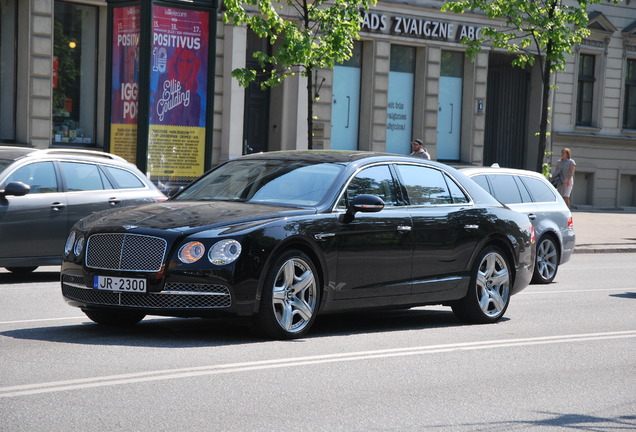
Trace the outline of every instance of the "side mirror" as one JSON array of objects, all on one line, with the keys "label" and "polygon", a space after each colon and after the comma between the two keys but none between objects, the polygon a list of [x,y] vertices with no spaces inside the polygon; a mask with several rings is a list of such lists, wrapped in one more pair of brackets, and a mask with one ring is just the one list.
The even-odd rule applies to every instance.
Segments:
[{"label": "side mirror", "polygon": [[382,199],[377,196],[373,195],[365,194],[361,194],[352,199],[348,209],[348,213],[354,214],[358,212],[372,213],[381,211],[384,208],[385,204]]},{"label": "side mirror", "polygon": [[24,196],[30,192],[30,186],[22,182],[11,182],[6,185],[5,190],[0,190],[0,196]]},{"label": "side mirror", "polygon": [[169,198],[170,198],[176,195],[181,192],[184,188],[184,186],[175,186],[170,189],[167,194]]}]

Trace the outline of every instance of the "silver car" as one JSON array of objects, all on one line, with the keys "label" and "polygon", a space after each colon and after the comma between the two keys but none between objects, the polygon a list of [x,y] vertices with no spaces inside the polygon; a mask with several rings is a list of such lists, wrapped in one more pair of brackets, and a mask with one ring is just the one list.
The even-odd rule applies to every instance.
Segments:
[{"label": "silver car", "polygon": [[39,150],[31,148],[0,146],[0,266],[14,272],[24,273],[32,271],[40,265],[60,265],[66,239],[73,225],[81,218],[101,210],[163,201],[167,198],[134,166],[118,156],[96,151],[65,149],[53,149]]},{"label": "silver car", "polygon": [[535,172],[523,170],[494,167],[473,167],[460,169],[463,173],[470,177],[498,200],[513,210],[527,214],[531,220],[535,229],[537,240],[537,250],[535,267],[532,282],[546,284],[551,283],[554,279],[560,265],[569,261],[575,248],[575,234],[570,210],[565,203],[563,199],[544,176]]}]

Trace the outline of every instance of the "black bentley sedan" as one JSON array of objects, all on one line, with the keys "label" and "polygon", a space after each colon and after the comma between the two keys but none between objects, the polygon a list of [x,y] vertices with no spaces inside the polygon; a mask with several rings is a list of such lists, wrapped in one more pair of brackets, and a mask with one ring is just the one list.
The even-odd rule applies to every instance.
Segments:
[{"label": "black bentley sedan", "polygon": [[166,202],[103,212],[84,218],[75,225],[66,242],[61,274],[62,295],[69,304],[81,308],[92,321],[108,325],[132,325],[149,315],[185,317],[250,316],[255,330],[266,337],[285,339],[302,337],[309,331],[318,314],[374,308],[400,308],[436,304],[448,305],[462,322],[491,323],[502,319],[512,295],[526,287],[532,276],[535,250],[534,231],[528,217],[503,206],[469,178],[449,166],[412,157],[374,153],[323,151],[267,152],[246,156],[219,165]]}]

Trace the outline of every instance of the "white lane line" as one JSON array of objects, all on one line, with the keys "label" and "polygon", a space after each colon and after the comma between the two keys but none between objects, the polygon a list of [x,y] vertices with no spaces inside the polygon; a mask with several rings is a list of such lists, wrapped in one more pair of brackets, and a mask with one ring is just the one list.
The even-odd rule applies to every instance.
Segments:
[{"label": "white lane line", "polygon": [[56,321],[84,319],[88,320],[89,319],[85,316],[67,317],[52,318],[36,319],[25,320],[5,321],[0,321],[0,325],[13,324],[33,323],[40,322]]},{"label": "white lane line", "polygon": [[636,330],[611,332],[554,336],[474,342],[365,351],[290,358],[224,364],[185,368],[161,370],[78,379],[29,384],[5,387],[0,387],[0,398],[5,398],[109,386],[187,378],[210,375],[227,374],[268,369],[284,368],[331,363],[440,353],[524,346],[630,338],[636,338]]}]

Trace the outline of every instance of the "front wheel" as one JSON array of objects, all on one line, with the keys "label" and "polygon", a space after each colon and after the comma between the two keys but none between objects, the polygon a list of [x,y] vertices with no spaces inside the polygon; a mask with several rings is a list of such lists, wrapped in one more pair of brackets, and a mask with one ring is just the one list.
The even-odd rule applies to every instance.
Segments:
[{"label": "front wheel", "polygon": [[537,244],[537,251],[536,262],[532,282],[540,284],[548,284],[552,282],[556,276],[559,264],[559,256],[558,249],[552,236],[547,235],[541,238]]},{"label": "front wheel", "polygon": [[310,258],[305,254],[297,250],[291,250],[284,253],[272,263],[263,286],[259,311],[255,319],[255,329],[257,333],[275,339],[292,339],[301,337],[307,333],[315,320],[319,304],[320,291],[317,271]]},{"label": "front wheel", "polygon": [[462,321],[473,323],[493,323],[499,321],[503,316],[509,304],[511,279],[510,266],[506,257],[502,250],[495,246],[488,246],[480,252],[473,266],[468,293],[464,298],[452,305],[453,312]]},{"label": "front wheel", "polygon": [[103,325],[124,327],[134,325],[140,322],[146,315],[142,313],[133,313],[111,312],[105,311],[83,310],[87,317],[96,323]]}]

